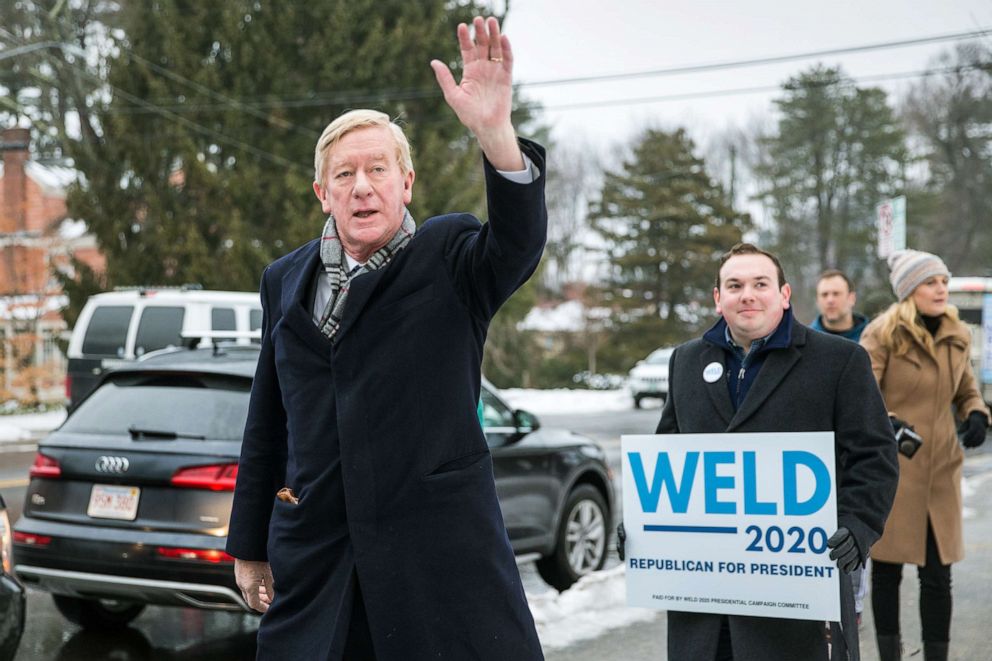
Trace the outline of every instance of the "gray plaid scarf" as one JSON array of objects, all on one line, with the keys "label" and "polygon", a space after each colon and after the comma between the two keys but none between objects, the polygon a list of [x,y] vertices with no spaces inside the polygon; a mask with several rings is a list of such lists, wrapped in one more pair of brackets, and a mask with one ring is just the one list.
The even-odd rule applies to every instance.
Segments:
[{"label": "gray plaid scarf", "polygon": [[329,216],[323,229],[320,256],[331,284],[331,295],[321,317],[318,327],[327,338],[333,341],[341,322],[351,280],[361,274],[382,268],[401,250],[409,243],[416,231],[416,224],[408,210],[404,209],[404,218],[398,231],[387,243],[372,254],[364,265],[357,266],[350,273],[347,269],[342,246],[338,236],[334,216]]}]

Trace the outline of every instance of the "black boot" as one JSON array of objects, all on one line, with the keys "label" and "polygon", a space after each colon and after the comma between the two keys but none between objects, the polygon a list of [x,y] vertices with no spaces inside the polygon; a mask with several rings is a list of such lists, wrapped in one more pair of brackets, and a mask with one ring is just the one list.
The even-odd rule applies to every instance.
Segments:
[{"label": "black boot", "polygon": [[949,642],[930,642],[924,641],[923,645],[924,657],[925,661],[947,661],[948,657]]},{"label": "black boot", "polygon": [[[901,643],[899,635],[877,635],[876,639],[879,651],[879,657],[880,661],[900,661],[901,657]],[[945,659],[946,657],[946,644],[945,646]]]}]

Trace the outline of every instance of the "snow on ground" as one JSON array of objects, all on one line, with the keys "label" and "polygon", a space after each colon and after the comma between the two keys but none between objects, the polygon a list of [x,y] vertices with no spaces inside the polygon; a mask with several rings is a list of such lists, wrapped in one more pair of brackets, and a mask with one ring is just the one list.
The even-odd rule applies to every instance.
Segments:
[{"label": "snow on ground", "polygon": [[[631,396],[627,390],[601,390],[567,389],[541,390],[512,388],[499,391],[503,398],[514,408],[521,408],[538,415],[576,414],[631,410],[634,406]],[[655,405],[660,407],[660,402],[655,401]],[[649,402],[645,400],[644,405],[649,406]]]},{"label": "snow on ground", "polygon": [[[964,519],[969,519],[973,518],[979,513],[975,508],[968,506],[974,496],[978,495],[981,492],[985,482],[992,480],[992,470],[988,470],[977,474],[967,475],[962,478],[962,494],[966,504],[963,506],[962,515]],[[976,457],[967,457],[967,459],[978,458]],[[992,462],[984,462],[987,464],[992,464]],[[978,463],[976,460],[973,465]]]},{"label": "snow on ground", "polygon": [[626,607],[625,565],[621,564],[611,569],[594,573],[586,576],[568,590],[560,594],[553,590],[537,595],[527,595],[542,646],[545,650],[567,647],[577,642],[598,637],[606,631],[654,619],[658,612],[649,609]]},{"label": "snow on ground", "polygon": [[66,417],[66,413],[64,409],[42,413],[14,415],[0,415],[0,442],[18,442],[36,439],[53,429],[59,426]]}]

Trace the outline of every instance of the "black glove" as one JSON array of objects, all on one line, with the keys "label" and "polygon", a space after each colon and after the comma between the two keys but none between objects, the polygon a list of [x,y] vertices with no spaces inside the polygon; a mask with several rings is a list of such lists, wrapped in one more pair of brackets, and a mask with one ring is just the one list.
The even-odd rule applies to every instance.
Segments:
[{"label": "black glove", "polygon": [[912,428],[911,424],[905,421],[894,416],[890,415],[889,418],[894,433],[898,433],[901,428],[907,427]]},{"label": "black glove", "polygon": [[618,556],[621,561],[625,561],[625,540],[626,538],[624,525],[621,521],[617,528],[617,539],[616,548]]},{"label": "black glove", "polygon": [[857,543],[852,533],[845,527],[840,527],[827,541],[828,547],[832,549],[829,555],[830,559],[837,561],[837,566],[844,572],[850,574],[857,570],[862,564],[860,553]]},{"label": "black glove", "polygon": [[958,433],[960,436],[962,444],[967,448],[973,448],[981,446],[984,442],[986,437],[986,431],[988,427],[988,419],[985,414],[979,411],[973,411],[968,417],[958,428]]}]

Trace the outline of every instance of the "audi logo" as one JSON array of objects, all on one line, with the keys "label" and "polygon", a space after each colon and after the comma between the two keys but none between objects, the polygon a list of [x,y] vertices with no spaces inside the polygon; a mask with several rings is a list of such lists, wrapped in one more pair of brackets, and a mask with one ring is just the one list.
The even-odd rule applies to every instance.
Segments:
[{"label": "audi logo", "polygon": [[129,469],[129,461],[126,457],[116,456],[99,456],[95,464],[95,470],[102,473],[119,474],[123,474]]}]

